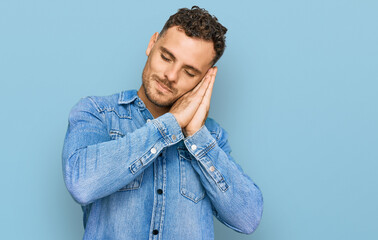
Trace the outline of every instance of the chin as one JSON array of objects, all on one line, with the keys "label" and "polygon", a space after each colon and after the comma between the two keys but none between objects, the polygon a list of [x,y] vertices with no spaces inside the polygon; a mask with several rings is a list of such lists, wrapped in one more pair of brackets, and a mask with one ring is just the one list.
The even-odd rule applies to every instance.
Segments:
[{"label": "chin", "polygon": [[153,103],[155,106],[165,108],[170,108],[174,103],[177,99],[176,97],[175,99],[172,92],[166,93],[159,91],[157,84],[157,80],[154,79],[152,74],[150,74],[144,69],[142,76],[142,82],[146,98],[147,98],[149,102]]},{"label": "chin", "polygon": [[173,104],[176,101],[168,100],[167,101],[167,97],[164,96],[155,91],[156,92],[151,92],[150,89],[145,88],[145,94],[148,100],[155,105],[159,107],[168,108],[170,108]]}]

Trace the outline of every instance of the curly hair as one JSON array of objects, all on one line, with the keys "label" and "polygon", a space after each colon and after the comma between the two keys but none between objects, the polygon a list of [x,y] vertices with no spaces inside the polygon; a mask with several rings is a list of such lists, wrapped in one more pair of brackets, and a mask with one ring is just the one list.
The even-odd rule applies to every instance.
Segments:
[{"label": "curly hair", "polygon": [[167,29],[173,26],[177,26],[184,30],[186,35],[190,37],[202,39],[208,41],[212,41],[214,45],[214,49],[216,54],[212,62],[212,66],[219,60],[223,53],[226,47],[225,42],[225,35],[227,31],[227,28],[220,24],[215,16],[211,16],[208,11],[204,9],[194,5],[191,9],[186,8],[182,8],[178,10],[179,11],[170,17],[165,24],[158,37],[163,36]]}]

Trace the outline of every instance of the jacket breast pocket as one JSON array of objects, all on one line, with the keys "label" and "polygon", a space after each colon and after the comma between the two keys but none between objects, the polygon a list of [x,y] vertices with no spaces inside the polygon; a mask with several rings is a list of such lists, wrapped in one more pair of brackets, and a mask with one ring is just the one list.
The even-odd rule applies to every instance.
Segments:
[{"label": "jacket breast pocket", "polygon": [[[144,171],[142,171],[136,178],[126,185],[117,191],[122,191],[135,190],[140,188],[142,183]],[[109,134],[112,140],[116,140],[120,138],[124,137],[124,135],[121,131],[117,130],[110,130]]]},{"label": "jacket breast pocket", "polygon": [[198,173],[194,169],[191,164],[192,159],[189,152],[183,148],[178,148],[179,161],[180,181],[179,185],[181,195],[194,202],[197,203],[204,198],[206,193],[204,188],[201,182]]}]

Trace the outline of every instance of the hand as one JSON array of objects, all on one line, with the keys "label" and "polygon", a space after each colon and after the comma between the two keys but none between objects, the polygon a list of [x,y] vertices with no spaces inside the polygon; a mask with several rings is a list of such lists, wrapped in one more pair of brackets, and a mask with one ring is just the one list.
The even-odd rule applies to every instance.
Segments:
[{"label": "hand", "polygon": [[215,66],[214,68],[210,68],[202,80],[198,83],[196,87],[182,96],[174,103],[169,112],[171,112],[175,117],[181,128],[184,130],[189,123],[190,122],[200,106],[212,79],[210,75],[214,70]]},{"label": "hand", "polygon": [[210,81],[204,96],[196,112],[191,120],[184,130],[184,134],[187,136],[191,136],[192,135],[200,129],[204,124],[208,115],[210,106],[210,102],[213,88],[217,71],[217,67],[213,67],[210,72],[209,79]]}]

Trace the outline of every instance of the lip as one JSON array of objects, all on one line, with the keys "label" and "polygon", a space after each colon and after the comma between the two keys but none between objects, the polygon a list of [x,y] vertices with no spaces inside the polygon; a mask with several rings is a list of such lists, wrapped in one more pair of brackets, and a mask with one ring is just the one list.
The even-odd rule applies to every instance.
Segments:
[{"label": "lip", "polygon": [[172,91],[166,87],[161,83],[157,80],[156,80],[158,87],[161,91],[169,93]]}]

